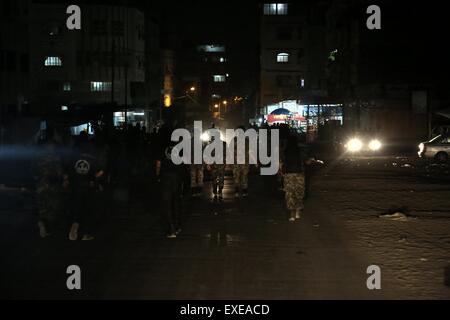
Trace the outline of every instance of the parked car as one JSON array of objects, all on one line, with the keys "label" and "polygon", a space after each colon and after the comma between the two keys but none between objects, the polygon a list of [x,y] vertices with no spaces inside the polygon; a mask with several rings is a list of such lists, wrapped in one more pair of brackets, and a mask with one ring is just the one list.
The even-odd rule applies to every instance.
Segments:
[{"label": "parked car", "polygon": [[418,153],[419,157],[427,159],[433,159],[439,162],[447,162],[450,158],[450,136],[442,135],[438,135],[429,141],[420,143],[419,146],[419,151]]}]

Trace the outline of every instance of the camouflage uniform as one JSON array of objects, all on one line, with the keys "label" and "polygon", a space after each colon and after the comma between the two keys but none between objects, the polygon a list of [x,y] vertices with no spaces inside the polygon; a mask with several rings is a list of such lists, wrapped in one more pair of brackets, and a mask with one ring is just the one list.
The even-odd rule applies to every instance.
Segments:
[{"label": "camouflage uniform", "polygon": [[212,164],[211,167],[211,174],[213,185],[213,191],[214,195],[217,195],[217,193],[221,193],[224,186],[225,166],[225,164]]},{"label": "camouflage uniform", "polygon": [[190,166],[191,182],[191,188],[203,187],[204,174],[204,170],[203,165],[199,164],[193,164]]},{"label": "camouflage uniform", "polygon": [[36,188],[38,207],[39,221],[47,225],[53,222],[57,213],[60,208],[61,184],[62,184],[62,165],[60,157],[57,155],[54,144],[50,143],[44,146],[44,149],[38,160],[38,179]]},{"label": "camouflage uniform", "polygon": [[248,182],[249,164],[237,164],[233,166],[233,175],[235,186],[235,187],[241,189],[239,190],[244,190],[248,189]]},{"label": "camouflage uniform", "polygon": [[291,211],[299,211],[303,210],[304,205],[303,200],[304,202],[305,184],[305,178],[304,173],[285,173],[284,176],[284,182],[285,198],[287,209]]}]

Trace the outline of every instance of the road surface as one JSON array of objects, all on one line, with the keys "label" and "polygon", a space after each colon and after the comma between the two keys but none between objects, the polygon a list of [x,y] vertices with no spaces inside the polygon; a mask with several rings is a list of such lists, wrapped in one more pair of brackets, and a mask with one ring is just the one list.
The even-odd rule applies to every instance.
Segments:
[{"label": "road surface", "polygon": [[[389,158],[340,159],[315,169],[310,180],[305,212],[298,223],[288,223],[282,202],[282,193],[278,188],[274,177],[251,176],[249,199],[234,199],[231,177],[226,178],[225,197],[223,203],[214,203],[207,185],[202,198],[184,198],[183,233],[176,239],[165,239],[161,230],[158,209],[144,196],[128,207],[113,206],[93,242],[69,242],[66,229],[46,240],[38,239],[33,212],[33,202],[30,193],[4,188],[0,193],[1,234],[2,266],[2,297],[21,299],[261,299],[413,299],[422,298],[450,299],[448,283],[450,260],[450,194],[447,167],[427,167],[407,158]],[[66,286],[68,265],[79,265],[82,272],[82,291],[69,291]],[[369,276],[366,272],[370,264],[381,267],[381,290],[368,290],[366,283]],[[394,213],[402,214],[395,216],[383,216]]]}]

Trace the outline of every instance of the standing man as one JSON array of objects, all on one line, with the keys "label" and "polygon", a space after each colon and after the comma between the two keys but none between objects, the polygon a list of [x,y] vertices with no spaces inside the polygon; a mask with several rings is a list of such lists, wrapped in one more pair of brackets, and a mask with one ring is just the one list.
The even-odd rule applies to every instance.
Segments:
[{"label": "standing man", "polygon": [[283,174],[284,182],[285,200],[286,206],[289,212],[289,221],[291,222],[300,219],[304,206],[305,184],[305,171],[304,160],[305,158],[301,149],[298,144],[297,138],[294,134],[290,134],[287,140],[284,157]]},{"label": "standing man", "polygon": [[[226,159],[226,154],[227,146],[226,142],[222,141],[223,147],[223,157],[222,155],[223,164],[215,163],[208,165],[208,169],[211,173],[213,193],[214,197],[214,201],[223,200],[223,192],[225,175],[226,163],[225,165]],[[214,141],[215,137],[212,137],[212,141]]]},{"label": "standing man", "polygon": [[[250,159],[255,160],[255,154],[250,154],[249,145],[247,139],[245,139],[245,164],[237,164],[238,156],[238,137],[234,137],[234,159],[233,172],[233,176],[235,187],[235,197],[238,198],[241,194],[244,198],[248,196],[248,178],[250,167]],[[239,127],[238,129],[245,131],[245,127]]]},{"label": "standing man", "polygon": [[160,184],[161,194],[161,207],[165,220],[167,231],[167,238],[172,239],[176,238],[181,231],[179,224],[179,219],[181,207],[182,187],[181,189],[183,170],[183,166],[174,164],[171,158],[172,149],[176,144],[165,139],[165,143],[162,144],[162,147],[156,159],[156,175],[157,179]]},{"label": "standing man", "polygon": [[69,240],[73,241],[77,240],[80,227],[83,233],[82,241],[86,241],[95,239],[92,234],[95,220],[97,195],[99,184],[99,180],[104,176],[104,171],[99,164],[94,148],[89,139],[87,132],[83,131],[80,134],[74,151],[69,160],[69,178],[70,188],[71,210],[71,227],[69,235]]},{"label": "standing man", "polygon": [[[204,181],[204,165],[202,164],[195,164],[194,161],[194,156],[192,153],[192,156],[190,168],[190,180],[191,192],[192,196],[195,196],[200,195],[203,189]],[[195,134],[192,139],[192,150],[194,150],[194,144]],[[203,143],[201,140],[200,138],[200,142]]]}]

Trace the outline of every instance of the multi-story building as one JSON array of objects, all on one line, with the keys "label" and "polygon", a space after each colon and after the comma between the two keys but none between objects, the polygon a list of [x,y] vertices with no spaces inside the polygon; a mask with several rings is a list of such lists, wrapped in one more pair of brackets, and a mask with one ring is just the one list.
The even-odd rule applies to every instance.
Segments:
[{"label": "multi-story building", "polygon": [[181,65],[180,72],[181,86],[185,89],[186,105],[186,115],[188,120],[197,119],[210,120],[212,118],[218,121],[223,119],[228,110],[230,102],[229,91],[229,87],[230,75],[227,70],[228,58],[225,45],[221,44],[203,44],[199,45],[190,45],[183,48],[183,55],[179,60]]},{"label": "multi-story building", "polygon": [[0,145],[6,138],[6,132],[3,125],[9,122],[9,119],[18,115],[29,112],[29,104],[31,91],[29,77],[30,77],[29,32],[30,1],[24,0],[5,0],[0,2]]},{"label": "multi-story building", "polygon": [[43,0],[4,0],[0,6],[0,79],[1,83],[0,98],[0,122],[8,116],[28,113],[33,115],[46,117],[66,111],[66,115],[77,109],[77,115],[92,117],[99,113],[106,114],[105,121],[118,125],[128,122],[139,123],[148,125],[159,119],[162,100],[162,58],[160,49],[159,26],[153,11],[144,12],[133,7],[114,5],[97,5],[84,2],[80,4],[81,12],[81,30],[69,30],[66,25],[67,17],[67,4],[58,4]]},{"label": "multi-story building", "polygon": [[[116,105],[117,108],[146,110],[146,101],[132,93],[145,92],[145,25],[144,14],[136,9],[126,7],[86,5],[82,6],[82,30],[68,30],[66,26],[66,6],[50,4],[33,3],[30,27],[31,85],[33,89],[31,100],[39,112],[46,113],[75,105],[91,106],[105,104]],[[116,122],[124,121],[125,115],[117,115]]]},{"label": "multi-story building", "polygon": [[[311,132],[311,139],[316,138],[318,127],[329,120],[341,124],[342,116],[339,104],[328,96],[326,78],[326,69],[328,54],[328,49],[326,45],[326,33],[325,16],[327,5],[327,1],[317,1],[313,3],[266,3],[260,6],[260,114],[271,120],[278,117],[267,117],[277,109],[287,109],[292,120],[292,124],[304,131]],[[284,122],[288,121],[284,115],[279,118]]]}]

